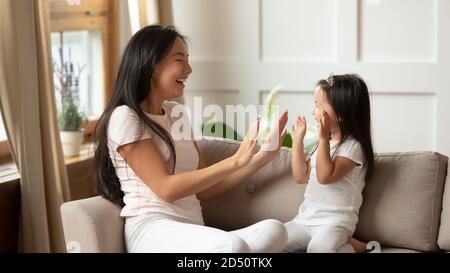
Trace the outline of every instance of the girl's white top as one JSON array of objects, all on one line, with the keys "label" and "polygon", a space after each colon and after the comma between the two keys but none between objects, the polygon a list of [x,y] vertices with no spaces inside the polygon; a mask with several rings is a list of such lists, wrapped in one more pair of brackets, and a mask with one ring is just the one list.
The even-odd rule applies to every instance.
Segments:
[{"label": "girl's white top", "polygon": [[[150,139],[167,165],[169,171],[171,171],[170,147],[154,132],[143,125],[136,113],[129,107],[124,105],[116,108],[113,112],[110,119],[108,129],[108,144],[110,157],[115,168],[116,174],[120,180],[121,188],[124,193],[124,201],[125,205],[121,211],[121,216],[126,217],[152,213],[178,217],[194,223],[204,224],[202,214],[200,203],[195,194],[186,197],[171,203],[166,202],[157,196],[137,175],[117,151],[118,148],[123,145],[146,139]],[[194,145],[189,118],[185,107],[174,102],[166,101],[163,103],[164,115],[153,115],[147,114],[147,116],[159,124],[171,135],[175,145],[176,161],[175,174],[196,170],[199,163],[199,157]],[[152,158],[149,157],[147,164],[152,164]],[[180,127],[187,131],[180,132]],[[180,139],[182,135],[186,138]],[[173,126],[175,122],[177,126]],[[179,126],[182,124],[186,126]]]},{"label": "girl's white top", "polygon": [[338,148],[338,141],[330,141],[330,155],[334,161],[337,156],[348,158],[358,164],[340,180],[331,184],[319,184],[317,177],[316,171],[317,149],[311,158],[311,172],[304,196],[304,200],[299,209],[298,215],[294,219],[305,225],[335,225],[344,227],[353,232],[355,230],[358,219],[358,213],[363,201],[362,192],[365,185],[365,171],[363,151],[360,143],[350,136]]}]

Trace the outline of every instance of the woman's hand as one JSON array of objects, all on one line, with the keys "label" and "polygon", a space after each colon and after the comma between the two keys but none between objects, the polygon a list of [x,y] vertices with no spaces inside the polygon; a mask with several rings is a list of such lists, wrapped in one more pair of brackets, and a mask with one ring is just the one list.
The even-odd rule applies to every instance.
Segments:
[{"label": "woman's hand", "polygon": [[292,135],[293,145],[296,144],[303,143],[306,134],[307,128],[307,124],[306,120],[304,116],[298,116],[295,124],[292,129]]},{"label": "woman's hand", "polygon": [[286,134],[285,126],[286,126],[288,119],[288,112],[286,111],[281,114],[277,123],[272,126],[271,131],[268,133],[260,150],[258,153],[258,156],[267,162],[273,160],[279,155],[284,138]]},{"label": "woman's hand", "polygon": [[256,151],[257,143],[257,138],[259,131],[260,118],[257,119],[257,120],[248,131],[246,136],[242,142],[238,150],[233,156],[233,158],[238,167],[241,168],[245,166],[250,162]]},{"label": "woman's hand", "polygon": [[330,136],[330,120],[329,116],[326,111],[321,111],[320,115],[319,113],[319,118],[316,120],[319,134],[319,138],[322,139],[329,140]]}]

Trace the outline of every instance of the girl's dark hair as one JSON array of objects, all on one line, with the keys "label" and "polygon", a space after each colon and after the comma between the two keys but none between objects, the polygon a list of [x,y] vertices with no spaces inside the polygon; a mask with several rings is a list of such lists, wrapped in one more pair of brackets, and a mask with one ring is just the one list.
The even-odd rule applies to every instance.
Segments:
[{"label": "girl's dark hair", "polygon": [[146,100],[151,91],[151,79],[155,68],[169,52],[177,38],[179,38],[186,42],[184,37],[178,33],[174,27],[165,27],[157,25],[152,25],[143,28],[134,35],[129,42],[124,52],[120,63],[116,80],[111,98],[99,120],[95,129],[94,138],[96,146],[95,157],[97,185],[97,189],[98,193],[108,200],[123,207],[124,205],[123,199],[124,194],[121,188],[119,179],[116,174],[110,155],[108,147],[108,126],[110,118],[114,110],[119,106],[125,105],[135,112],[142,124],[142,130],[150,129],[160,137],[170,147],[171,153],[172,173],[175,167],[176,158],[175,151],[170,134],[163,128],[148,117],[140,107],[141,103]]},{"label": "girl's dark hair", "polygon": [[[361,144],[363,151],[365,161],[367,165],[366,170],[365,181],[369,180],[373,172],[374,164],[374,154],[371,135],[371,120],[370,99],[367,86],[361,77],[355,74],[334,75],[330,80],[320,80],[317,85],[323,90],[329,102],[336,114],[338,123],[342,136],[339,145],[343,143],[350,135]],[[333,83],[331,87],[329,81]]]}]

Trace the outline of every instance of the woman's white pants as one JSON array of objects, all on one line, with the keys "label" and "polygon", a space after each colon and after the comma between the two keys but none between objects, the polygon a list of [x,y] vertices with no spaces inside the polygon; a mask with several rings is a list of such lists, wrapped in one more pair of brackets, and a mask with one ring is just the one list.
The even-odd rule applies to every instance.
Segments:
[{"label": "woman's white pants", "polygon": [[229,232],[214,228],[201,225],[184,222],[166,217],[162,218],[146,217],[146,215],[126,218],[125,225],[125,239],[126,247],[128,252],[172,252],[195,253],[204,253],[208,252],[219,253],[230,253],[253,252],[263,253],[272,252],[281,252],[284,250],[288,237],[286,229],[282,223],[276,220],[269,219],[261,221],[245,228]]}]

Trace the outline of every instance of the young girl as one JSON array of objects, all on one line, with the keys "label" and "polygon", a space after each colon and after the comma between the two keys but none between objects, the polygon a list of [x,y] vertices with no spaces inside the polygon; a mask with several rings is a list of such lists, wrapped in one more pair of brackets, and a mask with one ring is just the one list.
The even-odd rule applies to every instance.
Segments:
[{"label": "young girl", "polygon": [[[96,131],[97,150],[95,156],[97,171],[97,186],[99,193],[107,199],[121,206],[121,216],[125,218],[125,239],[126,249],[130,252],[281,252],[287,240],[287,233],[283,224],[275,220],[265,220],[243,229],[227,232],[204,225],[199,199],[208,200],[235,187],[260,168],[278,155],[279,150],[256,152],[258,123],[250,131],[234,155],[220,162],[208,167],[193,140],[180,138],[171,134],[171,128],[177,120],[171,111],[177,112],[180,105],[168,100],[182,96],[186,81],[192,70],[189,64],[187,46],[184,38],[173,27],[147,26],[133,36],[123,54],[112,97],[99,121]],[[287,121],[287,113],[283,113],[279,121],[279,132],[275,131],[277,137],[282,137],[282,132]],[[186,118],[187,113],[183,112],[182,118]]]},{"label": "young girl", "polygon": [[288,231],[288,242],[285,250],[289,252],[299,251],[316,252],[346,252],[363,251],[366,245],[361,242],[351,239],[355,230],[358,219],[358,213],[363,200],[362,193],[365,183],[371,176],[373,171],[374,153],[372,147],[370,117],[370,102],[367,87],[363,80],[357,75],[336,75],[324,80],[319,81],[315,93],[315,108],[313,112],[319,132],[319,145],[309,161],[304,160],[303,143],[307,127],[305,117],[298,117],[294,131],[292,155],[292,169],[295,180],[299,183],[307,183],[304,200],[299,209],[298,215],[285,225]]}]

